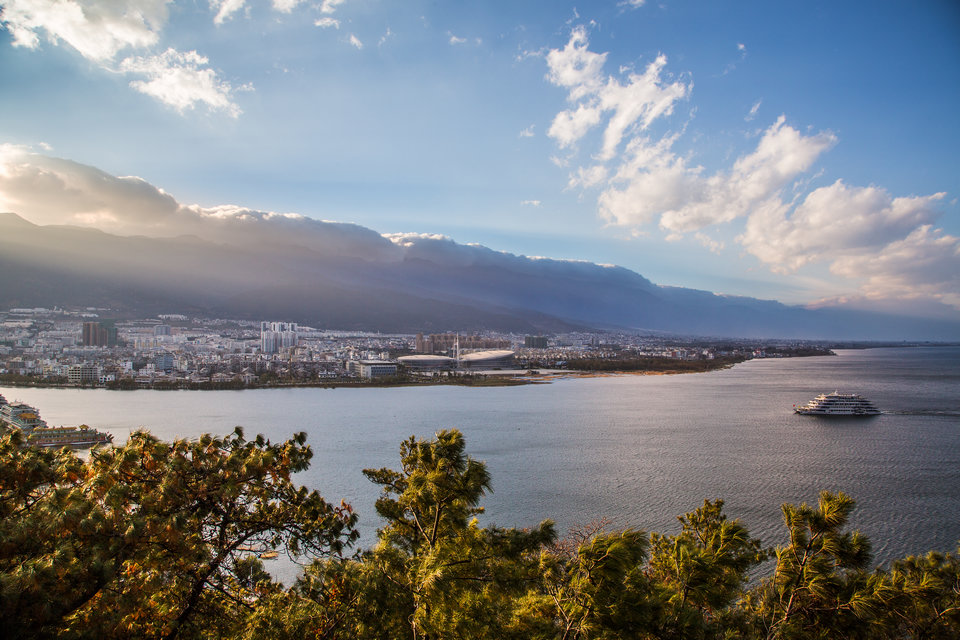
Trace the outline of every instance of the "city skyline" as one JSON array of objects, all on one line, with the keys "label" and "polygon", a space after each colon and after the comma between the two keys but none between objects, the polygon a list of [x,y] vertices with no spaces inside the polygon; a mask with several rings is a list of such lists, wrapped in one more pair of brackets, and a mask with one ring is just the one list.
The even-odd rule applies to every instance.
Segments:
[{"label": "city skyline", "polygon": [[398,246],[433,234],[518,255],[618,264],[659,283],[800,304],[837,304],[956,319],[960,313],[960,230],[956,150],[960,126],[952,111],[960,96],[960,9],[948,2],[856,6],[630,2],[453,4],[275,0],[272,4],[229,0],[198,4],[144,0],[117,6],[74,1],[14,0],[3,3],[0,37],[0,207],[38,224],[81,224],[123,234],[177,235],[257,221],[262,229],[289,229],[294,216],[342,222],[344,235],[385,234]]}]

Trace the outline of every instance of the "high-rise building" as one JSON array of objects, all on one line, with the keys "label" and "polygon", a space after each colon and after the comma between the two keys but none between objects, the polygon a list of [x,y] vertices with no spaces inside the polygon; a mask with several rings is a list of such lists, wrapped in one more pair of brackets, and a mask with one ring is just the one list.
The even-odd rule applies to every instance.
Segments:
[{"label": "high-rise building", "polygon": [[275,322],[261,322],[261,351],[264,353],[277,353],[283,348],[296,347],[298,343],[297,323]]},{"label": "high-rise building", "polygon": [[112,321],[104,321],[100,322],[84,322],[82,326],[82,346],[92,346],[107,347],[116,346],[117,342],[117,330]]},{"label": "high-rise building", "polygon": [[98,332],[100,327],[98,322],[84,322],[82,326],[82,346],[97,346],[98,340]]}]

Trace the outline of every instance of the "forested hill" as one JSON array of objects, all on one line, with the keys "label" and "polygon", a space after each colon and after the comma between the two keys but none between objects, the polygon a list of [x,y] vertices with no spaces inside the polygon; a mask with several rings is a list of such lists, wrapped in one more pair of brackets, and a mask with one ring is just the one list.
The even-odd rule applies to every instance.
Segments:
[{"label": "forested hill", "polygon": [[[311,454],[303,433],[284,443],[245,438],[239,428],[232,436],[166,443],[139,431],[123,446],[94,451],[86,462],[71,452],[24,447],[19,431],[0,438],[0,620],[5,638],[371,639],[512,638],[546,639],[681,638],[960,638],[960,560],[957,555],[936,553],[899,560],[884,568],[872,568],[869,540],[849,528],[855,501],[841,493],[822,492],[816,505],[783,505],[786,546],[768,550],[715,500],[680,518],[681,532],[669,536],[636,529],[608,530],[598,523],[559,537],[549,520],[530,530],[481,527],[474,518],[491,483],[485,465],[467,455],[462,434],[443,430],[430,440],[408,439],[401,444],[399,469],[367,469],[364,474],[383,489],[376,506],[384,522],[375,548],[355,551],[357,518],[347,504],[329,504],[319,493],[296,486],[291,477],[308,466]],[[257,555],[284,552],[311,562],[294,586],[279,585],[266,573]],[[772,567],[766,576],[751,580],[759,566]]]}]

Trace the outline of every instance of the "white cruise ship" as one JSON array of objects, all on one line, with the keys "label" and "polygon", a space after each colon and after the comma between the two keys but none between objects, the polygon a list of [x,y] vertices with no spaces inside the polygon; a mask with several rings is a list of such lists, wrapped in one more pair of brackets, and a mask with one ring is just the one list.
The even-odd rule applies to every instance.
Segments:
[{"label": "white cruise ship", "polygon": [[836,391],[828,394],[821,394],[804,405],[794,407],[796,413],[804,415],[837,416],[867,416],[878,415],[882,412],[874,406],[872,402],[856,394],[843,394]]}]

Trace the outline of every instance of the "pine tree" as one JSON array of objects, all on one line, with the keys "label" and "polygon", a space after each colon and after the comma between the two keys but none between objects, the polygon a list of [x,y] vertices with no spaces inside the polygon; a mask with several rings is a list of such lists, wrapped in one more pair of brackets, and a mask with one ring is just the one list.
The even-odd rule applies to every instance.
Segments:
[{"label": "pine tree", "polygon": [[746,527],[737,520],[729,521],[722,511],[723,500],[707,501],[703,506],[678,518],[682,525],[682,532],[675,536],[652,535],[652,556],[650,562],[650,573],[664,602],[664,614],[655,633],[658,638],[705,638],[719,636],[738,614],[732,607],[739,600],[750,571],[767,557],[759,540],[751,538]]},{"label": "pine tree", "polygon": [[794,638],[866,638],[875,633],[885,595],[884,582],[880,574],[870,574],[865,570],[871,559],[871,546],[868,539],[858,531],[844,531],[855,504],[853,500],[842,492],[834,493],[822,491],[816,508],[804,503],[799,506],[784,504],[782,510],[789,533],[789,544],[776,550],[777,562],[775,573],[752,597],[751,604],[762,634],[767,640]]},{"label": "pine tree", "polygon": [[375,508],[387,523],[379,532],[379,545],[363,558],[381,571],[389,583],[397,587],[404,610],[396,612],[409,622],[410,636],[415,639],[462,637],[467,638],[502,638],[508,633],[515,604],[535,578],[541,548],[554,539],[552,522],[546,521],[532,531],[480,526],[475,516],[483,512],[480,500],[490,489],[490,477],[484,464],[466,455],[463,435],[457,430],[439,431],[433,440],[408,439],[401,446],[401,470],[363,470],[368,479],[384,488]]},{"label": "pine tree", "polygon": [[331,506],[318,493],[292,484],[291,475],[308,467],[311,454],[303,433],[282,444],[272,444],[260,437],[248,442],[240,429],[225,438],[203,435],[199,440],[164,443],[144,432],[134,433],[124,446],[98,450],[86,464],[69,451],[50,452],[20,447],[17,434],[0,439],[0,487],[3,515],[0,539],[0,621],[14,637],[176,638],[232,634],[262,597],[279,589],[250,557],[249,549],[283,549],[293,554],[337,555],[356,538],[355,516],[347,505]]}]

